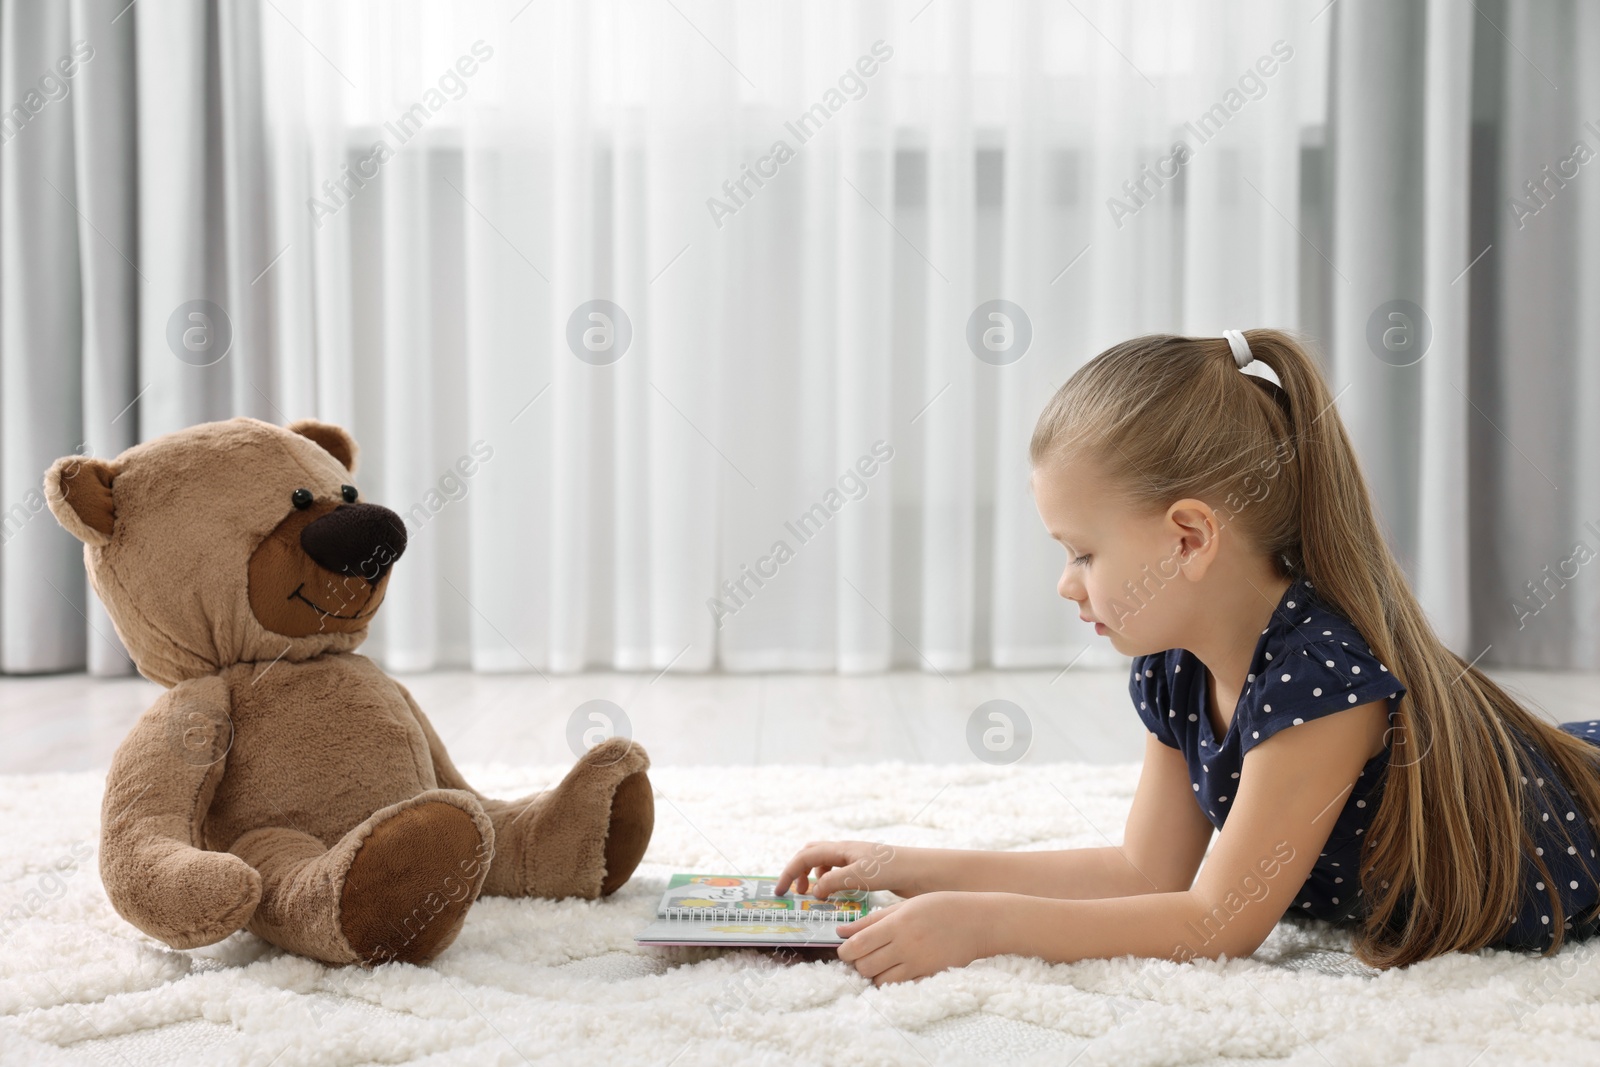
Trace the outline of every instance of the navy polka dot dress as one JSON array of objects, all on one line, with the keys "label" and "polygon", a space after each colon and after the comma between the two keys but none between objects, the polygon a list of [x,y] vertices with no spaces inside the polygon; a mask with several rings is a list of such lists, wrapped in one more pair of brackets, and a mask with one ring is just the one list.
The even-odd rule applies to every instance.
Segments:
[{"label": "navy polka dot dress", "polygon": [[[1527,776],[1519,776],[1531,802],[1535,851],[1551,874],[1566,917],[1564,940],[1584,940],[1600,931],[1600,915],[1582,918],[1598,901],[1594,881],[1600,874],[1599,840],[1544,755],[1523,740],[1535,770],[1531,784]],[[1524,857],[1521,901],[1511,927],[1499,946],[1543,951],[1554,938],[1554,918],[1545,879],[1530,857]],[[1600,720],[1560,723],[1560,729],[1600,747]]]},{"label": "navy polka dot dress", "polygon": [[[1292,582],[1257,641],[1244,688],[1227,731],[1218,739],[1209,718],[1206,666],[1188,650],[1178,648],[1134,658],[1129,693],[1142,722],[1160,741],[1184,753],[1197,803],[1218,831],[1225,825],[1247,752],[1282,729],[1377,700],[1387,700],[1391,720],[1407,688],[1374,656],[1353,625],[1316,597],[1311,583],[1303,578]],[[1364,765],[1313,869],[1286,910],[1337,924],[1358,924],[1365,912],[1359,880],[1359,849],[1381,797],[1390,755],[1387,747]],[[1528,747],[1538,785],[1530,788],[1529,799],[1541,816],[1532,832],[1541,856],[1554,877],[1567,915],[1566,939],[1583,938],[1600,928],[1600,917],[1585,923],[1572,921],[1598,902],[1596,842],[1580,812],[1536,748]],[[1529,860],[1525,862],[1523,902],[1499,947],[1546,948],[1553,936],[1549,905],[1542,876]],[[1600,721],[1564,723],[1560,728],[1600,746]],[[1559,819],[1574,839],[1571,847],[1552,827]]]}]

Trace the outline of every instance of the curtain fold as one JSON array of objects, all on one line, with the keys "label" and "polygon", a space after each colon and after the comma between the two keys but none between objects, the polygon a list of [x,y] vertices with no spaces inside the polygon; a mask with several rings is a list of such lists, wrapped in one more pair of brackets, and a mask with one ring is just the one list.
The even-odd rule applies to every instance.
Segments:
[{"label": "curtain fold", "polygon": [[1099,349],[1136,334],[1282,325],[1316,342],[1394,548],[1445,643],[1481,665],[1593,667],[1600,656],[1600,597],[1577,548],[1600,551],[1600,480],[1585,459],[1599,447],[1596,283],[1600,283],[1600,188],[1578,146],[1600,154],[1600,75],[1581,60],[1600,38],[1593,5],[1509,0],[1284,2],[868,0],[748,5],[727,0],[384,3],[75,0],[63,5],[0,1],[0,672],[131,669],[70,541],[35,498],[48,463],[77,449],[102,456],[193,422],[245,414],[281,423],[309,415],[345,424],[363,446],[357,484],[406,518],[410,547],[365,650],[393,670],[877,671],[1121,665],[1054,592],[1063,560],[1033,511],[1026,451],[1034,419],[1053,389]]},{"label": "curtain fold", "polygon": [[[61,381],[77,380],[82,407],[63,414],[56,428],[77,428],[73,449],[96,455],[114,455],[137,442],[137,421],[129,409],[138,395],[137,333],[140,276],[133,265],[137,258],[136,105],[138,100],[132,51],[133,21],[116,18],[121,8],[113,3],[73,0],[69,13],[76,40],[95,53],[77,72],[71,113],[74,165],[71,177],[80,214],[69,242],[76,241],[81,349],[62,353]],[[66,643],[55,642],[43,658],[22,653],[22,669],[86,668],[99,675],[131,674],[132,667],[103,605],[89,591],[76,543],[52,537],[51,566],[63,590],[83,590],[83,624]],[[53,307],[53,323],[69,339],[72,308]],[[57,596],[48,624],[78,619]],[[56,659],[80,637],[87,655]],[[0,558],[0,599],[4,594],[4,561]],[[0,432],[0,453],[7,451],[7,432]],[[7,295],[0,290],[0,317],[4,316]]]},{"label": "curtain fold", "polygon": [[1430,0],[1426,12],[1422,181],[1429,192],[1424,205],[1423,303],[1430,311],[1431,346],[1419,364],[1421,397],[1418,425],[1418,479],[1416,551],[1410,556],[1415,590],[1441,640],[1458,653],[1472,657],[1468,590],[1472,587],[1468,540],[1456,532],[1471,529],[1467,473],[1469,304],[1470,288],[1463,274],[1479,250],[1471,247],[1469,184],[1459,177],[1471,172],[1471,78],[1475,12],[1465,0]]}]

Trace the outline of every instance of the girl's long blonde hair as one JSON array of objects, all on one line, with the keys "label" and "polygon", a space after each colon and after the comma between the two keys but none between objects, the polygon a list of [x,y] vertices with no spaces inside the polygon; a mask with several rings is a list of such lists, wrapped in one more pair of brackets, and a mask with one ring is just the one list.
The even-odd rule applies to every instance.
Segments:
[{"label": "girl's long blonde hair", "polygon": [[[1402,966],[1454,950],[1475,950],[1504,938],[1520,905],[1523,856],[1542,873],[1554,937],[1546,956],[1562,944],[1565,919],[1555,882],[1530,833],[1539,812],[1523,801],[1537,774],[1516,735],[1537,744],[1594,829],[1600,830],[1600,749],[1534,715],[1439,641],[1385,541],[1359,463],[1318,365],[1301,344],[1282,330],[1245,330],[1251,352],[1282,384],[1238,370],[1226,339],[1152,335],[1118,343],[1078,370],[1055,394],[1038,420],[1029,449],[1032,464],[1045,470],[1066,456],[1087,459],[1138,511],[1158,512],[1184,496],[1207,500],[1254,550],[1269,556],[1285,579],[1309,578],[1318,597],[1348,619],[1407,689],[1391,722],[1390,761],[1381,802],[1366,835],[1359,878],[1368,912],[1355,939],[1356,956],[1372,967]],[[1575,845],[1552,795],[1549,805],[1569,845]]]}]

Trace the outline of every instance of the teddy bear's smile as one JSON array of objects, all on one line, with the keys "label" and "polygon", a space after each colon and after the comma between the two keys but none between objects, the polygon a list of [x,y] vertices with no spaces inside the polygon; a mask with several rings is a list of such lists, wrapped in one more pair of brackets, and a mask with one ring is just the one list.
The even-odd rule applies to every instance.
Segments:
[{"label": "teddy bear's smile", "polygon": [[312,600],[303,595],[304,582],[300,584],[290,595],[289,599],[298,599],[311,607],[325,617],[339,619],[358,619],[372,615],[376,610],[376,605],[371,606],[367,611],[359,611],[352,615],[341,615],[323,608]]}]

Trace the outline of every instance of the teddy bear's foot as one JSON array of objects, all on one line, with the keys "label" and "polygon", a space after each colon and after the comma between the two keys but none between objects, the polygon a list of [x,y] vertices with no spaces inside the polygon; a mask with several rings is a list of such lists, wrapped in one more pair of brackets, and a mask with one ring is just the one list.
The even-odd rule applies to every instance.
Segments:
[{"label": "teddy bear's foot", "polygon": [[340,925],[346,939],[362,960],[371,963],[394,961],[418,963],[428,960],[451,943],[460,930],[493,851],[493,836],[483,834],[474,815],[456,805],[438,799],[406,807],[372,829],[349,866],[340,899]]},{"label": "teddy bear's foot", "polygon": [[584,754],[557,787],[520,801],[486,805],[495,826],[496,854],[483,890],[485,894],[555,898],[574,896],[590,899],[610,894],[627,881],[641,860],[653,830],[653,792],[646,773],[650,761],[642,745],[620,737],[601,742]]},{"label": "teddy bear's foot", "polygon": [[376,812],[329,848],[308,834],[285,828],[262,828],[243,835],[229,850],[249,862],[263,877],[263,898],[250,922],[249,930],[284,949],[334,965],[425,961],[447,947],[458,934],[467,910],[480,892],[494,849],[494,830],[475,797],[459,790],[430,790]]},{"label": "teddy bear's foot", "polygon": [[653,788],[645,772],[641,770],[631,774],[619,784],[612,798],[610,821],[605,847],[605,875],[600,888],[601,896],[609,896],[629,880],[646,850],[653,831]]}]

